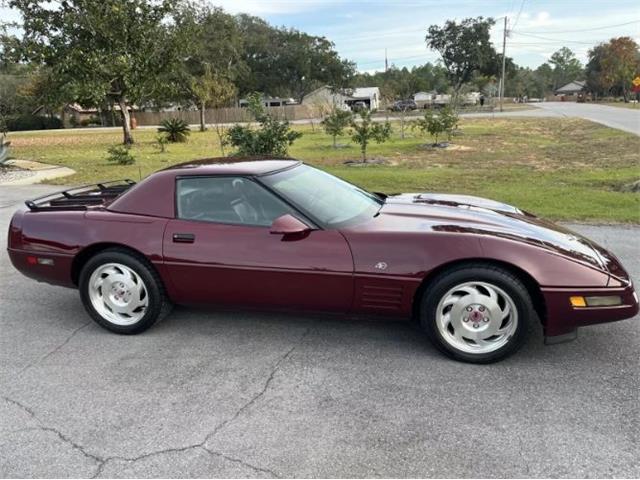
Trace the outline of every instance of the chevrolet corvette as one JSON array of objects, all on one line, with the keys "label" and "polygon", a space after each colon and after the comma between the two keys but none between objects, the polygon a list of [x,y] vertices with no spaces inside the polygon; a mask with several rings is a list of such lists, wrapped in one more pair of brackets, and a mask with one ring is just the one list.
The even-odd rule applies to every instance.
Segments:
[{"label": "chevrolet corvette", "polygon": [[638,299],[629,275],[615,256],[588,239],[510,205],[472,196],[424,193],[386,194],[369,192],[301,162],[290,159],[223,159],[193,161],[163,169],[137,183],[128,180],[103,183],[67,190],[28,201],[11,219],[7,247],[12,264],[25,275],[42,282],[78,289],[87,312],[100,326],[119,334],[140,334],[169,313],[173,304],[212,304],[270,309],[400,317],[415,322],[440,351],[457,360],[484,364],[505,358],[524,344],[533,322],[541,322],[546,344],[574,339],[578,327],[630,318],[638,314]]}]

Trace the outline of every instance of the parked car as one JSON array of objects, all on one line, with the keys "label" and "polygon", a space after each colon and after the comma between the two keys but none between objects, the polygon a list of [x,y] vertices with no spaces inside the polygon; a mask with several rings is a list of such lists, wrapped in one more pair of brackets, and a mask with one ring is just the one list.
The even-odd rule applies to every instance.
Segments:
[{"label": "parked car", "polygon": [[395,102],[390,108],[390,110],[395,111],[408,111],[417,110],[418,106],[414,100],[408,99],[410,100],[400,100]]},{"label": "parked car", "polygon": [[633,317],[638,311],[638,300],[629,276],[615,256],[582,236],[507,204],[471,196],[427,193],[387,194],[368,192],[320,170],[294,160],[235,161],[227,158],[184,163],[159,171],[137,184],[130,181],[112,182],[69,190],[28,201],[11,219],[7,248],[13,265],[24,274],[39,281],[78,289],[87,313],[102,327],[120,334],[141,333],[170,312],[172,304],[225,304],[277,309],[384,315],[415,320],[439,350],[458,360],[479,363],[497,361],[516,351],[525,342],[531,323],[541,320],[548,343],[574,339],[578,327]]}]

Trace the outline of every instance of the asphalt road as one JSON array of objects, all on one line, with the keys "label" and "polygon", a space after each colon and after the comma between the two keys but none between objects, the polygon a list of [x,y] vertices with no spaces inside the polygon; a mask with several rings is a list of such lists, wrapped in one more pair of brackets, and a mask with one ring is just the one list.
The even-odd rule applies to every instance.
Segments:
[{"label": "asphalt road", "polygon": [[[639,477],[640,417],[639,318],[583,329],[575,343],[544,347],[538,327],[525,348],[515,356],[496,365],[476,366],[453,362],[439,355],[416,330],[403,323],[239,312],[203,311],[181,308],[146,334],[130,337],[112,335],[89,321],[75,291],[36,283],[14,272],[5,253],[0,256],[0,477],[13,477],[523,477]],[[640,284],[640,227],[574,226],[617,253]],[[51,187],[0,187],[0,231],[5,232],[16,202]]]},{"label": "asphalt road", "polygon": [[599,123],[613,128],[640,135],[640,107],[632,109],[587,103],[565,102],[545,102],[541,103],[532,104],[551,115],[567,117],[577,117]]}]

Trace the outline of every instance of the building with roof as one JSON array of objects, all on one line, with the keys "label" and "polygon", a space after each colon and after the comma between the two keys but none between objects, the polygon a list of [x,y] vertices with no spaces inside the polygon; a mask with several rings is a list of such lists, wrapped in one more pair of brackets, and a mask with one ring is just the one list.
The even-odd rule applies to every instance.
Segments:
[{"label": "building with roof", "polygon": [[337,91],[328,86],[323,86],[305,95],[302,101],[302,105],[316,106],[323,105],[331,108],[335,107],[340,108],[345,105],[352,108],[359,106],[365,106],[371,110],[375,110],[379,109],[381,100],[379,87],[362,87],[351,89],[346,89],[343,91]]}]

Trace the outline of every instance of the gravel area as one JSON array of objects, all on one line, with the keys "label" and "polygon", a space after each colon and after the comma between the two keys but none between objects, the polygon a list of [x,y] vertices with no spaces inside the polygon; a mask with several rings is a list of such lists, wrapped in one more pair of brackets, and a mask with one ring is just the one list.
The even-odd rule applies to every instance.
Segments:
[{"label": "gravel area", "polygon": [[26,170],[14,168],[0,168],[0,184],[11,181],[25,178],[30,177],[37,173],[34,171]]}]

